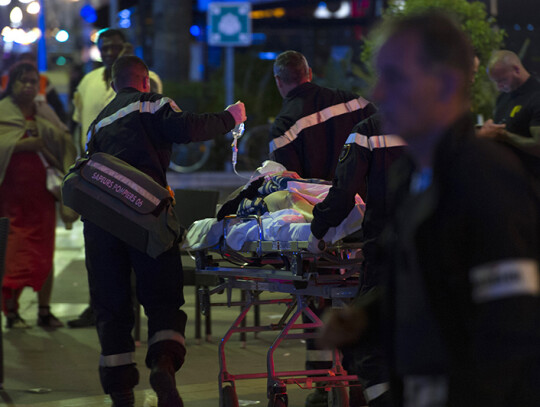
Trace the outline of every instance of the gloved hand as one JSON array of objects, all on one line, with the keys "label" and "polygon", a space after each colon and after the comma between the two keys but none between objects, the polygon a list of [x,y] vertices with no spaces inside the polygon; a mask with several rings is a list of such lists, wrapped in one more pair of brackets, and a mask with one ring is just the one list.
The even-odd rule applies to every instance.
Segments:
[{"label": "gloved hand", "polygon": [[317,239],[313,234],[311,232],[308,241],[308,248],[307,250],[311,253],[318,254],[324,251],[325,244],[323,240]]}]

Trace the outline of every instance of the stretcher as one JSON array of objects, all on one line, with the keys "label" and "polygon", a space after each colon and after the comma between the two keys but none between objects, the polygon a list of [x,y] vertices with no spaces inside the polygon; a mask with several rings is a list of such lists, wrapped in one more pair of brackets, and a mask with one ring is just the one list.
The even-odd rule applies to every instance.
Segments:
[{"label": "stretcher", "polygon": [[[333,307],[342,307],[356,294],[358,287],[358,277],[362,260],[361,243],[338,241],[327,247],[323,253],[308,253],[308,241],[270,240],[265,239],[261,216],[252,216],[240,219],[235,216],[228,216],[223,221],[223,236],[217,245],[194,251],[196,274],[216,276],[220,282],[217,286],[198,290],[202,313],[209,312],[210,298],[213,294],[226,292],[228,306],[242,306],[241,311],[220,342],[218,351],[220,367],[219,378],[220,407],[237,407],[236,380],[267,378],[268,407],[285,407],[288,402],[286,388],[288,384],[295,384],[302,388],[324,387],[329,393],[330,406],[348,407],[348,383],[357,381],[357,377],[349,374],[343,369],[338,350],[333,350],[333,364],[331,369],[280,371],[276,369],[274,358],[275,351],[283,341],[315,338],[323,323],[308,305],[309,299],[315,297],[330,300]],[[251,373],[233,373],[228,370],[225,346],[234,333],[256,333],[273,331],[277,334],[268,350],[266,359],[267,368],[265,372]],[[277,303],[285,305],[285,310],[278,323],[266,325],[258,323],[248,327],[246,316],[253,307]],[[227,237],[232,225],[236,225],[240,222],[256,222],[259,237],[254,240],[246,240],[240,249],[233,249],[227,243]],[[232,302],[232,289],[241,289],[244,301]],[[283,294],[282,298],[261,299],[262,292],[271,292]]]}]

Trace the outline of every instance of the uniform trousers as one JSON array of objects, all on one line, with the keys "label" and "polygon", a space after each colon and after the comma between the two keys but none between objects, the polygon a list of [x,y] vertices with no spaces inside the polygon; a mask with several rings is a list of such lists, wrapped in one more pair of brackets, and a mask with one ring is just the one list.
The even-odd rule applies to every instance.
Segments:
[{"label": "uniform trousers", "polygon": [[[131,273],[134,272],[136,281],[136,295],[148,319],[148,350],[145,362],[150,369],[156,360],[163,355],[170,356],[177,371],[183,363],[185,354],[184,335],[187,316],[180,308],[184,303],[183,288],[183,273],[179,249],[176,245],[155,259],[133,248],[114,236],[85,219],[84,226],[85,250],[91,301],[96,318],[96,326],[101,348],[101,356],[107,363],[100,362],[100,369],[102,384],[106,393],[131,388],[138,382],[138,375],[133,361],[124,356],[135,351],[135,345],[132,333],[135,321],[132,299]],[[115,373],[105,371],[104,366],[112,369]]]}]

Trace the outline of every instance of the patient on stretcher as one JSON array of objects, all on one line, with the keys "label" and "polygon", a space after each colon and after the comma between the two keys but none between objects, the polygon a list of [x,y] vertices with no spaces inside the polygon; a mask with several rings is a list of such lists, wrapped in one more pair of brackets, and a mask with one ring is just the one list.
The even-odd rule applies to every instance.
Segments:
[{"label": "patient on stretcher", "polygon": [[[263,240],[278,241],[307,241],[310,234],[310,223],[314,217],[312,213],[314,205],[324,200],[331,186],[327,181],[316,179],[302,179],[294,172],[287,171],[277,163],[265,162],[259,173],[240,190],[233,193],[231,197],[221,208],[216,217],[197,221],[190,227],[182,244],[182,250],[196,250],[211,247],[217,244],[224,233],[224,218],[228,215],[235,215],[242,219],[252,215],[260,216]],[[226,234],[226,243],[232,250],[240,250],[246,241],[255,241],[260,239],[259,223],[255,218],[247,221],[225,219],[229,227]],[[330,228],[324,237],[325,242],[334,243],[355,232],[361,228],[365,207],[363,200],[357,194],[356,204],[342,223],[336,227]]]}]

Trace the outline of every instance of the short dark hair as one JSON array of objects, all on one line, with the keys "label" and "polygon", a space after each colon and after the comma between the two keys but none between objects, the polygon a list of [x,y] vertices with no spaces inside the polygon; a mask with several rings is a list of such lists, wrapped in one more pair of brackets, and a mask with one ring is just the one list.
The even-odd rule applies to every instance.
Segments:
[{"label": "short dark hair", "polygon": [[136,78],[144,75],[149,76],[149,69],[143,60],[136,56],[132,55],[126,55],[118,58],[114,63],[112,67],[112,79],[120,88],[128,84]]},{"label": "short dark hair", "polygon": [[98,32],[97,37],[96,44],[98,44],[100,40],[104,40],[102,39],[107,38],[116,37],[114,36],[120,37],[123,42],[126,42],[126,38],[122,30],[117,29],[113,28],[104,28]]},{"label": "short dark hair", "polygon": [[30,62],[26,61],[22,61],[12,66],[9,72],[8,77],[8,82],[5,90],[0,98],[0,100],[12,94],[13,88],[14,83],[24,74],[28,72],[35,72],[39,78],[39,73],[38,69],[36,65]]},{"label": "short dark hair", "polygon": [[275,61],[273,69],[274,71],[274,75],[280,78],[284,83],[289,84],[300,83],[309,76],[309,66],[304,55],[299,52],[291,50],[289,50],[279,54]]},{"label": "short dark hair", "polygon": [[448,67],[462,73],[464,78],[465,90],[469,91],[470,79],[473,75],[473,67],[474,51],[469,38],[451,15],[440,10],[430,10],[420,13],[388,19],[384,24],[381,31],[384,41],[392,37],[406,33],[410,33],[418,36],[421,46],[421,62],[428,69],[435,69],[439,66]]}]

